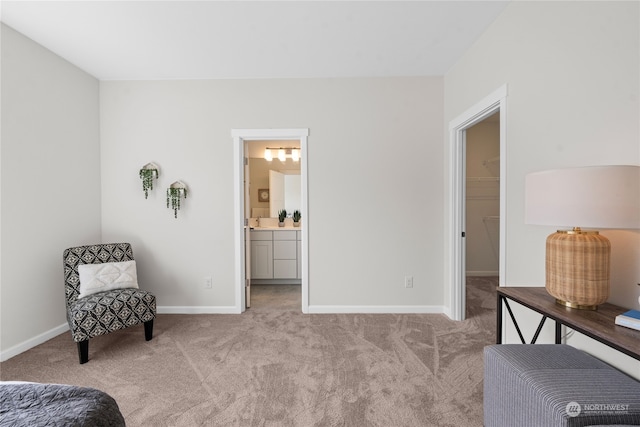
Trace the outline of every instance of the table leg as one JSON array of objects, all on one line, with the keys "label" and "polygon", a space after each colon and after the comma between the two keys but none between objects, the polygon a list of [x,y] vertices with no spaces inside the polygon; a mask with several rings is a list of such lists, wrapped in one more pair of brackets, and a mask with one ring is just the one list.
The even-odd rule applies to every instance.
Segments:
[{"label": "table leg", "polygon": [[543,315],[543,316],[534,335],[532,339],[531,344],[535,344],[537,340],[547,318],[547,317]]}]

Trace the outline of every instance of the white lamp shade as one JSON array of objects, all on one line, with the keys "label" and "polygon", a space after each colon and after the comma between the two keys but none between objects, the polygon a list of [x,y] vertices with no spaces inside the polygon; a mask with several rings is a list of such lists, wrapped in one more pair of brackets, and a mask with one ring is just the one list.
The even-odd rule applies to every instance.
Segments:
[{"label": "white lamp shade", "polygon": [[526,175],[525,223],[530,224],[570,227],[634,229],[640,229],[640,166],[614,165],[616,166],[593,166],[550,170],[532,173]]}]

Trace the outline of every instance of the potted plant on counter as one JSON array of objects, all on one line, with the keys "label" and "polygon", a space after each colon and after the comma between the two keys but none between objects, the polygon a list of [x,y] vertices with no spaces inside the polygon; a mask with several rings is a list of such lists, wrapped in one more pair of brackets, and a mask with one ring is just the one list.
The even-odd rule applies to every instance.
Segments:
[{"label": "potted plant on counter", "polygon": [[292,217],[293,219],[293,223],[294,227],[298,227],[300,226],[301,212],[298,210],[294,210]]},{"label": "potted plant on counter", "polygon": [[285,209],[283,209],[278,212],[278,216],[279,224],[278,222],[279,227],[284,227],[285,223],[285,219],[287,215],[287,213]]}]

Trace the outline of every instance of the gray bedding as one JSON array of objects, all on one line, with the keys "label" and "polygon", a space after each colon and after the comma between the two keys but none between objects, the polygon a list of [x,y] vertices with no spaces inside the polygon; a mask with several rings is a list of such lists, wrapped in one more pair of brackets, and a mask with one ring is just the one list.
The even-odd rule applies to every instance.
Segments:
[{"label": "gray bedding", "polygon": [[97,427],[110,426],[125,426],[124,419],[114,399],[107,394],[99,390],[91,388],[54,384],[0,382],[0,426],[50,426],[54,427],[87,426]]}]

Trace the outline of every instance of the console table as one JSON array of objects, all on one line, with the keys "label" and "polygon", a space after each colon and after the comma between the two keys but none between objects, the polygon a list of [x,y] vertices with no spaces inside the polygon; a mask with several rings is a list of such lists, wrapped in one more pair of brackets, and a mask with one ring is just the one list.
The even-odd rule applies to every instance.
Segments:
[{"label": "console table", "polygon": [[607,303],[598,306],[598,309],[594,311],[569,308],[556,303],[554,298],[548,294],[545,287],[497,287],[497,344],[502,344],[502,306],[506,307],[522,343],[526,343],[509,304],[508,300],[514,301],[530,309],[539,313],[543,316],[532,339],[531,344],[535,343],[547,318],[555,320],[555,344],[561,344],[561,325],[564,325],[640,361],[640,332],[626,327],[615,325],[615,317],[628,309]]}]

